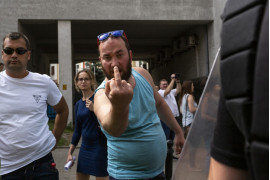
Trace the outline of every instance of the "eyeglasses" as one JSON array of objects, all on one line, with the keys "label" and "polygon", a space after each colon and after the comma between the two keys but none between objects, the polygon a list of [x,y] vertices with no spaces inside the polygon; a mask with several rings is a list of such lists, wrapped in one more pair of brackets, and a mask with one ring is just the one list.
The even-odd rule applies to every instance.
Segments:
[{"label": "eyeglasses", "polygon": [[91,80],[88,78],[79,78],[78,81],[81,82],[86,81],[84,82]]},{"label": "eyeglasses", "polygon": [[101,34],[97,36],[97,45],[99,45],[99,42],[102,41],[106,40],[107,38],[111,36],[114,37],[123,37],[123,35],[127,42],[128,42],[127,36],[126,35],[124,31],[125,30],[114,30],[116,31],[112,31]]},{"label": "eyeglasses", "polygon": [[10,55],[14,53],[14,50],[17,54],[21,55],[25,54],[28,50],[23,48],[16,48],[18,49],[8,48],[9,47],[5,48],[2,50],[6,53],[4,54]]}]

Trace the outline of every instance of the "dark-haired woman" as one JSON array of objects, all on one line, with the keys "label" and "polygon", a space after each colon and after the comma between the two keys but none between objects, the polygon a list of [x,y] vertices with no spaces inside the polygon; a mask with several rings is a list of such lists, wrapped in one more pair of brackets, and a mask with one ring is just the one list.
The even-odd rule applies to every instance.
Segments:
[{"label": "dark-haired woman", "polygon": [[[180,112],[182,113],[182,123],[184,130],[184,134],[185,138],[186,138],[189,132],[189,130],[193,121],[195,113],[197,110],[197,104],[195,101],[194,95],[193,94],[194,90],[194,86],[192,81],[184,81],[182,85],[182,90],[179,99]],[[189,139],[188,143],[189,155],[189,164],[191,171],[201,171],[201,169],[197,168],[195,164],[196,154],[196,148],[198,140],[199,139],[195,136],[193,136]]]},{"label": "dark-haired woman", "polygon": [[192,81],[184,81],[182,85],[182,90],[179,99],[180,112],[182,113],[182,124],[185,130],[185,138],[193,121],[195,112],[196,112],[197,108],[197,104],[195,101],[193,94],[194,90],[194,86]]}]

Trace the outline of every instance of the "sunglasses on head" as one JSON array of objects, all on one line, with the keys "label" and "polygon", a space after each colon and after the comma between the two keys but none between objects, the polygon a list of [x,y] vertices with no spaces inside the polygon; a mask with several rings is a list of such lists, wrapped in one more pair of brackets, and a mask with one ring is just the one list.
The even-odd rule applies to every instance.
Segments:
[{"label": "sunglasses on head", "polygon": [[112,31],[104,33],[103,33],[97,36],[97,44],[98,46],[100,41],[105,41],[103,40],[109,39],[107,38],[111,36],[114,37],[125,37],[126,41],[128,42],[127,36],[126,35],[124,31],[125,30],[114,30],[116,31]]},{"label": "sunglasses on head", "polygon": [[14,53],[14,50],[17,54],[21,55],[25,54],[28,50],[23,48],[16,48],[18,49],[8,48],[9,47],[5,48],[2,50],[6,53],[4,54],[10,55]]}]

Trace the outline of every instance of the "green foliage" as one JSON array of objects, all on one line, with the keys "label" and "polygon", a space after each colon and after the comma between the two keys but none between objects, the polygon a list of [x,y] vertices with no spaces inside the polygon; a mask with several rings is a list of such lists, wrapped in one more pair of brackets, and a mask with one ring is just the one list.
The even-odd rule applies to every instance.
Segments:
[{"label": "green foliage", "polygon": [[92,64],[91,66],[91,70],[94,74],[96,79],[97,85],[98,85],[104,80],[105,76],[102,69],[101,65],[102,64],[98,61],[90,63]]},{"label": "green foliage", "polygon": [[57,147],[68,146],[69,146],[70,142],[71,141],[66,138],[64,138],[63,135],[57,144]]}]

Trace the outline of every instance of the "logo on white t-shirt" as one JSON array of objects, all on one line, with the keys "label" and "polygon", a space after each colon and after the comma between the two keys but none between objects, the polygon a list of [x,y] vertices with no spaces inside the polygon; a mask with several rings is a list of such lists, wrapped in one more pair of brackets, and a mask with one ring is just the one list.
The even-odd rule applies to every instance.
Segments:
[{"label": "logo on white t-shirt", "polygon": [[33,95],[34,98],[37,103],[39,103],[40,99],[41,99],[41,95]]}]

